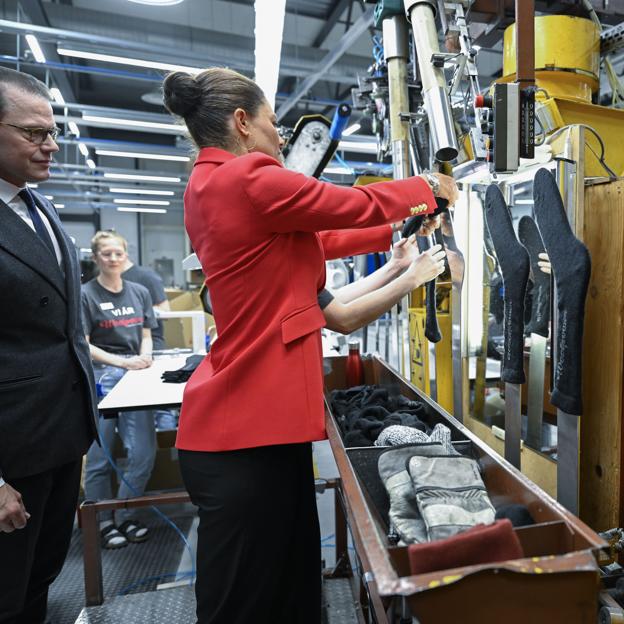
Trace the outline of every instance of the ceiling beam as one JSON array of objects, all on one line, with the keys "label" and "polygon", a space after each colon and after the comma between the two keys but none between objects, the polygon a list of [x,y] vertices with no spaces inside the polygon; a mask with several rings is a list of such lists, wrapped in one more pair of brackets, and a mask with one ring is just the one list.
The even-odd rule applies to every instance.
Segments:
[{"label": "ceiling beam", "polygon": [[320,48],[346,9],[349,4],[352,0],[338,0],[331,11],[325,23],[315,38],[314,42],[312,44],[313,47]]},{"label": "ceiling beam", "polygon": [[369,27],[373,22],[373,7],[368,7],[367,9],[346,33],[345,32],[334,48],[328,52],[309,76],[304,80],[300,84],[297,88],[285,102],[281,104],[276,114],[278,119],[282,119],[313,86],[320,80],[326,80],[326,73],[345,53],[351,46]]}]

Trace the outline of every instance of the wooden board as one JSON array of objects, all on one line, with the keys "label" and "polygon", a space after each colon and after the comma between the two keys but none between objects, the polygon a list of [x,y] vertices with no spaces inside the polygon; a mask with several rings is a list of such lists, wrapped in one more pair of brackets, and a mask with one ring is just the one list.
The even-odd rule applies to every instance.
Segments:
[{"label": "wooden board", "polygon": [[607,184],[587,187],[585,193],[585,213],[581,238],[589,249],[592,260],[592,272],[586,306],[583,365],[583,393],[584,413],[581,420],[581,458],[580,517],[596,531],[623,525],[622,498],[622,444],[624,340],[623,316],[624,308],[624,180]]},{"label": "wooden board", "polygon": [[[521,467],[522,473],[548,494],[556,499],[556,463],[542,454],[524,445],[521,451]],[[504,441],[496,437],[492,432],[491,428],[486,425],[475,418],[469,417],[463,424],[474,433],[495,452],[502,456],[504,455]]]}]

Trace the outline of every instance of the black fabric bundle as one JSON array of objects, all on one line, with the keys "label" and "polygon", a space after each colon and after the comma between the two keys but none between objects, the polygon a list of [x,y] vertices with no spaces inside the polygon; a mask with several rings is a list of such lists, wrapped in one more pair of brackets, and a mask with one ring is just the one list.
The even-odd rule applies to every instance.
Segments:
[{"label": "black fabric bundle", "polygon": [[335,390],[331,392],[330,398],[332,410],[342,433],[344,443],[346,447],[353,447],[372,446],[382,430],[392,425],[403,425],[415,428],[429,435],[430,429],[421,419],[425,414],[424,404],[409,399],[401,395],[390,395],[387,388],[374,385],[364,385],[350,388],[346,390]]},{"label": "black fabric bundle", "polygon": [[183,383],[187,381],[195,370],[203,360],[205,356],[203,355],[192,355],[187,358],[184,366],[176,370],[170,371],[165,371],[161,376],[162,382],[173,383]]}]

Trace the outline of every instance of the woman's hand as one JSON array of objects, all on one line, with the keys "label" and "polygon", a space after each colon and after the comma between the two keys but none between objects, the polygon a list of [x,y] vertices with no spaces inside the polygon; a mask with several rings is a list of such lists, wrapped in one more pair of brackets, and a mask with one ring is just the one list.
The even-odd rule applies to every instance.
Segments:
[{"label": "woman's hand", "polygon": [[403,238],[393,245],[392,250],[392,255],[389,261],[389,263],[397,269],[397,271],[401,272],[408,268],[416,259],[419,255],[418,248],[416,242],[416,235],[414,234],[407,238]]},{"label": "woman's hand", "polygon": [[418,256],[409,269],[415,281],[415,288],[430,281],[435,278],[443,272],[445,267],[444,259],[446,254],[442,249],[441,245],[435,245]]},{"label": "woman's hand", "polygon": [[151,356],[140,355],[136,355],[126,359],[123,359],[123,363],[122,367],[131,370],[137,370],[146,368],[152,365]]},{"label": "woman's hand", "polygon": [[[438,179],[439,185],[439,189],[435,196],[447,200],[450,206],[455,204],[459,197],[459,191],[456,182],[452,177],[439,173],[428,174],[434,176]],[[426,181],[427,181],[427,176],[420,176]]]}]

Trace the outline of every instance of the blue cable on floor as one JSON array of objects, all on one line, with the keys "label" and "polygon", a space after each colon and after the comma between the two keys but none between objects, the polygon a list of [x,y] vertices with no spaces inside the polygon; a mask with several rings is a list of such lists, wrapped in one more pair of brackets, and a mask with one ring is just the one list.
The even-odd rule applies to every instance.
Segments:
[{"label": "blue cable on floor", "polygon": [[[190,545],[186,537],[181,531],[178,526],[156,507],[151,504],[150,508],[175,530],[185,545],[190,555],[192,568],[190,572],[181,573],[183,577],[187,575],[191,577],[189,583],[191,586],[196,575],[196,571],[194,554]],[[136,496],[142,496],[125,478],[122,471],[118,468],[102,439],[100,440],[102,449],[104,452],[108,461],[119,477],[133,493]],[[159,576],[164,577],[176,576],[178,573],[168,573]],[[149,581],[141,578],[135,585],[139,585]],[[123,595],[123,590],[117,595]],[[152,580],[159,577],[150,577]]]}]

